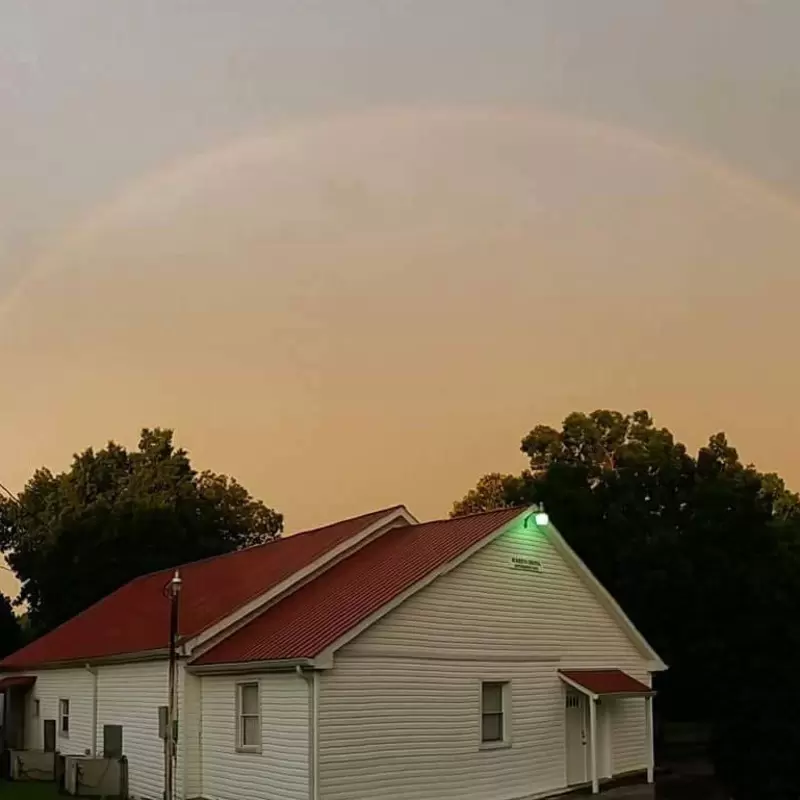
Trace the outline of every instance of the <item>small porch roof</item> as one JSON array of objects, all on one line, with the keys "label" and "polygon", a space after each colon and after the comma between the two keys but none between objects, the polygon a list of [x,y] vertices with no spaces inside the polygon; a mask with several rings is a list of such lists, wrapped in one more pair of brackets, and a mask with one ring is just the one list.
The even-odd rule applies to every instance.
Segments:
[{"label": "small porch roof", "polygon": [[619,669],[573,669],[559,671],[560,678],[571,687],[594,698],[613,695],[618,696],[651,696],[656,693],[648,686]]},{"label": "small porch roof", "polygon": [[29,688],[33,686],[36,681],[36,676],[31,676],[25,675],[23,676],[11,676],[3,678],[0,678],[0,692],[4,692],[8,689],[17,688]]}]

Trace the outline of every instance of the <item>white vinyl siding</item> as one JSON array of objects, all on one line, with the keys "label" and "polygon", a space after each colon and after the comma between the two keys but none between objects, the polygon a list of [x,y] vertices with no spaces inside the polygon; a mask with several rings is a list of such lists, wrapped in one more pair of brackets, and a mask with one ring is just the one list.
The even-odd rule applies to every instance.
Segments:
[{"label": "white vinyl siding", "polygon": [[[606,701],[610,703],[612,747],[611,758],[612,773],[617,775],[646,768],[647,754],[645,748],[646,724],[645,717],[644,700],[640,698],[620,698]],[[640,674],[634,676],[649,684],[650,682],[646,675]]]},{"label": "white vinyl siding", "polygon": [[[202,681],[202,797],[212,800],[307,800],[309,794],[308,755],[309,731],[309,693],[306,681],[294,673],[241,676],[203,676]],[[237,752],[237,684],[259,684],[259,707],[261,722],[261,752]]]},{"label": "white vinyl siding", "polygon": [[[168,689],[168,668],[166,660],[146,663],[113,665],[98,667],[98,700],[97,733],[98,751],[102,754],[104,725],[120,725],[123,729],[123,751],[128,760],[129,788],[132,797],[153,800],[162,797],[164,784],[164,754],[163,741],[159,736],[158,708],[167,705]],[[176,786],[180,798],[182,786],[182,752],[181,691],[178,695],[179,736],[178,741],[178,765]]]},{"label": "white vinyl siding", "polygon": [[[128,760],[130,794],[133,799],[156,800],[163,795],[164,746],[158,734],[158,707],[167,704],[167,661],[148,663],[97,666],[97,714],[96,743],[98,755],[102,755],[104,724],[119,725],[123,727],[123,751]],[[56,720],[57,744],[59,752],[65,755],[91,755],[94,737],[92,733],[95,676],[87,668],[66,668],[31,672],[38,677],[30,695],[39,700],[39,719],[33,717],[34,703],[30,701],[26,722],[26,743],[30,749],[42,749],[44,720]],[[184,756],[179,733],[177,788],[179,797],[183,796],[183,768]],[[69,700],[69,735],[61,734],[61,700]],[[181,714],[182,680],[178,690],[179,718]]]},{"label": "white vinyl siding", "polygon": [[322,675],[320,732],[321,774],[321,796],[326,800],[372,800],[380,796],[396,800],[491,800],[515,798],[557,790],[563,785],[564,719],[562,694],[553,662],[509,662],[502,665],[512,694],[513,718],[513,740],[510,747],[482,749],[480,680],[488,673],[495,672],[498,664],[463,661],[363,658],[343,656],[337,659],[334,670]]},{"label": "white vinyl siding", "polygon": [[[321,696],[320,777],[324,800],[366,800],[378,792],[398,799],[511,800],[563,788],[566,782],[564,689],[557,674],[559,668],[620,667],[638,679],[649,683],[648,662],[574,569],[566,563],[544,533],[520,527],[505,534],[391,612],[337,654],[332,672],[323,676]],[[480,743],[480,696],[476,682],[495,680],[499,674],[512,682],[514,738],[510,748],[476,753],[476,742]],[[611,701],[612,766],[615,774],[646,767],[644,699]],[[541,572],[514,567],[521,559],[541,562]],[[425,697],[423,721],[414,700],[421,694]]]},{"label": "white vinyl siding", "polygon": [[186,798],[202,797],[202,691],[203,685],[202,678],[184,671],[183,675],[184,687],[184,711],[180,724],[178,747],[179,759],[182,759],[183,769],[183,783]]},{"label": "white vinyl siding", "polygon": [[[44,670],[29,673],[38,677],[29,697],[39,699],[39,718],[33,717],[34,703],[29,701],[26,716],[25,740],[27,748],[41,750],[44,745],[44,720],[56,720],[56,746],[63,755],[83,755],[92,749],[93,677],[85,668],[70,668],[72,669]],[[65,736],[61,729],[61,700],[69,700],[69,733]]]}]

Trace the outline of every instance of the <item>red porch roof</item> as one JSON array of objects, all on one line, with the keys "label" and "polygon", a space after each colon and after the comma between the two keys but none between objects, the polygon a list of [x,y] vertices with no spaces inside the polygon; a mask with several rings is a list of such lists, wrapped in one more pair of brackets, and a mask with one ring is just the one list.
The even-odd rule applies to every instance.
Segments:
[{"label": "red porch roof", "polygon": [[[401,506],[396,506],[279,539],[266,544],[181,566],[182,586],[179,634],[185,638],[194,636],[312,563],[325,554]],[[46,635],[4,659],[0,664],[0,668],[23,669],[56,662],[85,661],[113,656],[161,650],[168,646],[168,600],[162,591],[175,570],[171,568],[135,579]]]},{"label": "red porch roof", "polygon": [[560,675],[591,693],[597,695],[611,695],[615,694],[644,695],[653,693],[651,688],[619,669],[587,669],[585,670],[561,670]]},{"label": "red porch roof", "polygon": [[36,676],[10,676],[0,680],[0,693],[12,688],[30,688],[36,681]]},{"label": "red porch roof", "polygon": [[398,528],[360,549],[278,603],[195,661],[199,665],[312,658],[434,571],[460,556],[519,515],[523,509],[514,508]]}]

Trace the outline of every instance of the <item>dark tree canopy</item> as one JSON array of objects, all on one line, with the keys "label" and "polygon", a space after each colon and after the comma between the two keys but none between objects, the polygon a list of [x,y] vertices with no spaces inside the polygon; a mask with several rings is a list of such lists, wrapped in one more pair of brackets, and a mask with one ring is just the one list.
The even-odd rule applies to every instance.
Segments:
[{"label": "dark tree canopy", "polygon": [[209,472],[195,472],[185,451],[174,446],[172,430],[144,429],[137,450],[130,451],[112,441],[100,451],[89,449],[75,456],[70,470],[56,475],[45,468],[36,471],[19,497],[19,506],[8,500],[0,501],[0,547],[21,583],[20,600],[28,604],[31,630],[37,634],[51,629],[136,576],[171,566],[265,542],[281,534],[283,517],[251,496],[236,480]]},{"label": "dark tree canopy", "polygon": [[[611,410],[569,414],[560,430],[538,425],[521,442],[530,467],[518,475],[487,474],[454,508],[454,514],[541,501],[565,537],[620,603],[671,668],[658,678],[660,712],[667,718],[703,720],[713,725],[717,769],[733,788],[737,799],[799,796],[800,776],[794,765],[800,746],[800,727],[791,722],[800,716],[800,690],[793,676],[800,666],[800,502],[779,477],[743,464],[723,434],[717,434],[694,456],[667,429],[656,427],[647,411],[626,415]],[[768,772],[772,783],[767,794],[763,778]]]},{"label": "dark tree canopy", "polygon": [[18,649],[22,642],[22,632],[20,623],[13,611],[12,603],[4,594],[0,593],[0,659]]}]

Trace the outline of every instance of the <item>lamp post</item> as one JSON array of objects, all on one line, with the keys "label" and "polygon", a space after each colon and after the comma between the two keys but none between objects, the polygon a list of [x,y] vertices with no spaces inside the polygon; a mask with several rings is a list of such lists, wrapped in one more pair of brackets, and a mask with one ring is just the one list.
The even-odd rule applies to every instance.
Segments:
[{"label": "lamp post", "polygon": [[182,584],[180,574],[177,569],[169,584],[170,612],[169,635],[169,661],[166,745],[165,788],[164,796],[166,800],[173,800],[174,794],[174,783],[176,760],[176,721],[177,649],[179,600]]}]

